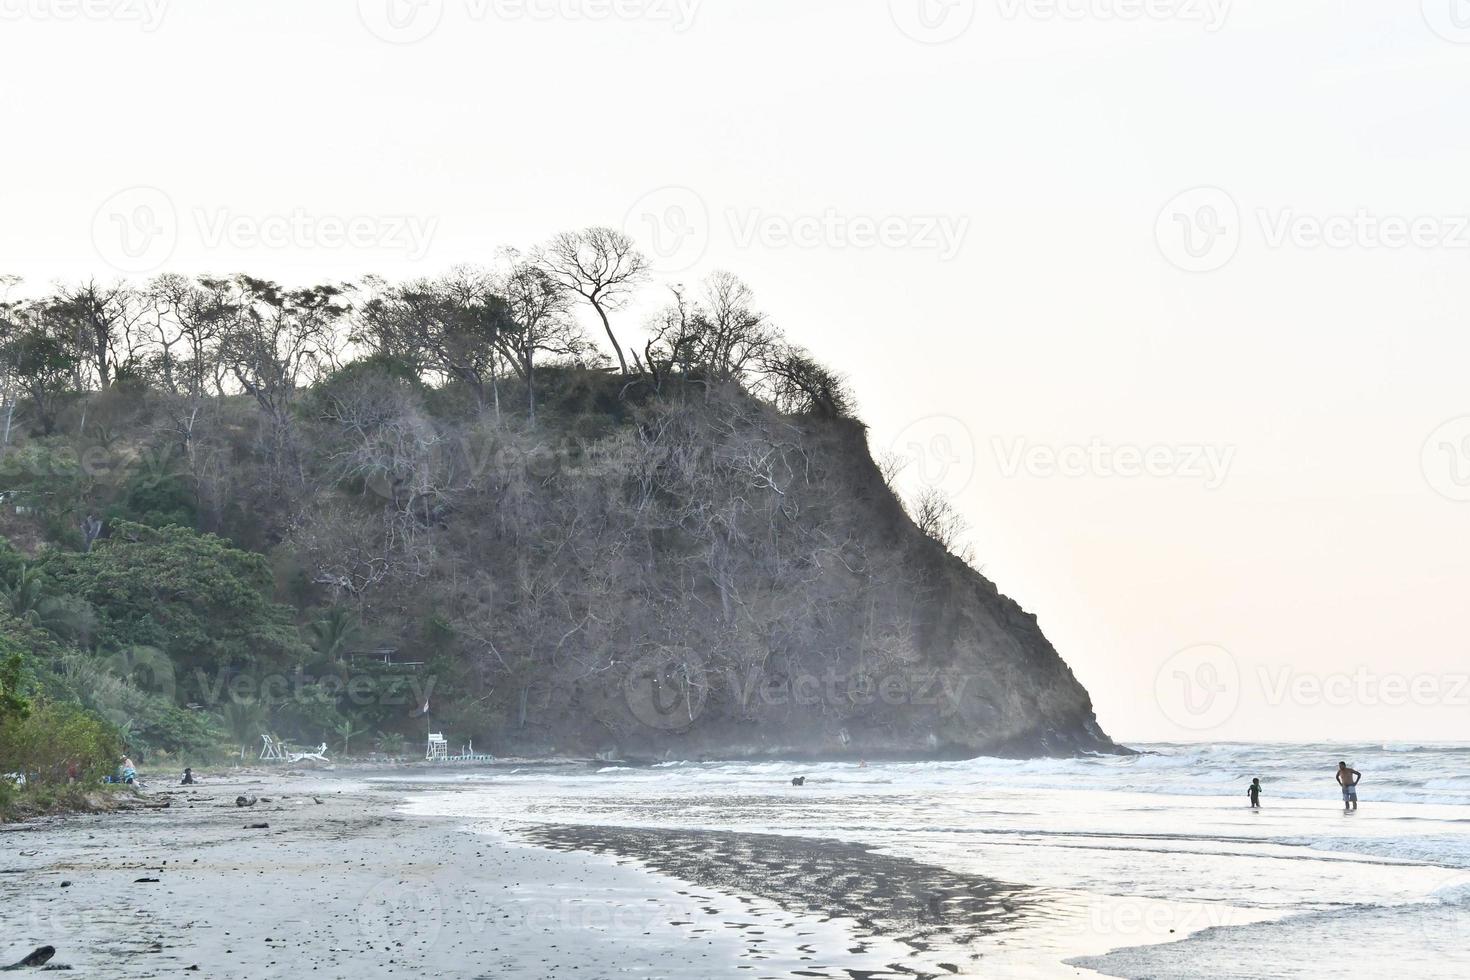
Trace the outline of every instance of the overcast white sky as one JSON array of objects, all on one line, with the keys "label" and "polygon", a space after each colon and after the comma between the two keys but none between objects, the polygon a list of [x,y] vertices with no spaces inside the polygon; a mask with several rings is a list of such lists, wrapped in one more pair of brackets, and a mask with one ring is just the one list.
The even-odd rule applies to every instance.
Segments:
[{"label": "overcast white sky", "polygon": [[0,0],[0,105],[7,145],[0,191],[0,268],[37,284],[95,274],[247,271],[285,281],[426,274],[591,222],[624,226],[646,244],[667,281],[692,281],[721,266],[743,275],[778,322],[852,379],[875,446],[911,455],[907,484],[935,483],[956,496],[986,574],[1030,609],[1094,696],[1101,722],[1120,738],[1465,739],[1470,726],[1470,189],[1470,5],[1461,0],[1363,4],[1234,0]]}]

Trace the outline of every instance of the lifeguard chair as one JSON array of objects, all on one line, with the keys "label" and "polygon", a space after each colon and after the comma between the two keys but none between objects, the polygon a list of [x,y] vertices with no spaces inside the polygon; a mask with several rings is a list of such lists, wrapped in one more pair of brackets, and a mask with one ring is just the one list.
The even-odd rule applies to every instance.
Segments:
[{"label": "lifeguard chair", "polygon": [[448,749],[447,742],[443,734],[430,732],[428,738],[426,760],[448,759]]},{"label": "lifeguard chair", "polygon": [[273,739],[269,734],[262,734],[263,745],[259,761],[278,762],[283,762],[288,760],[286,749],[283,741]]}]

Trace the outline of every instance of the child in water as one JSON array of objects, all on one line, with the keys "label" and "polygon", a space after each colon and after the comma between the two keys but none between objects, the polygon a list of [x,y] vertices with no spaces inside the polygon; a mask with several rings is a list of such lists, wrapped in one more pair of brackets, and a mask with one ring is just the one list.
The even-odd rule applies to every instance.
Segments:
[{"label": "child in water", "polygon": [[1256,809],[1260,809],[1260,794],[1262,789],[1259,778],[1254,778],[1247,791],[1250,801],[1251,808]]}]

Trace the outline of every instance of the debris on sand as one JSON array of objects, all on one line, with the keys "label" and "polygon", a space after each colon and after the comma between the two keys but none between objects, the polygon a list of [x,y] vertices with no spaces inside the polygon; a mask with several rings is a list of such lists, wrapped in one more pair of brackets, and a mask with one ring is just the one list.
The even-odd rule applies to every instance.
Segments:
[{"label": "debris on sand", "polygon": [[0,969],[4,971],[9,971],[30,968],[42,967],[52,959],[56,952],[55,946],[40,946],[23,959],[13,964]]}]

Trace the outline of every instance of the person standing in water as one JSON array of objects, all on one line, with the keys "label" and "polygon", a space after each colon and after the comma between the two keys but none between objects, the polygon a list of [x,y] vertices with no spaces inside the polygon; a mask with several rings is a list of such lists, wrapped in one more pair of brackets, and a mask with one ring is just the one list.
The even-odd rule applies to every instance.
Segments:
[{"label": "person standing in water", "polygon": [[1256,809],[1260,809],[1260,794],[1262,790],[1259,777],[1253,779],[1247,791],[1250,801],[1251,808]]},{"label": "person standing in water", "polygon": [[1363,775],[1358,771],[1349,767],[1346,762],[1341,761],[1335,777],[1341,788],[1344,804],[1344,812],[1356,812],[1358,805],[1357,785]]}]

